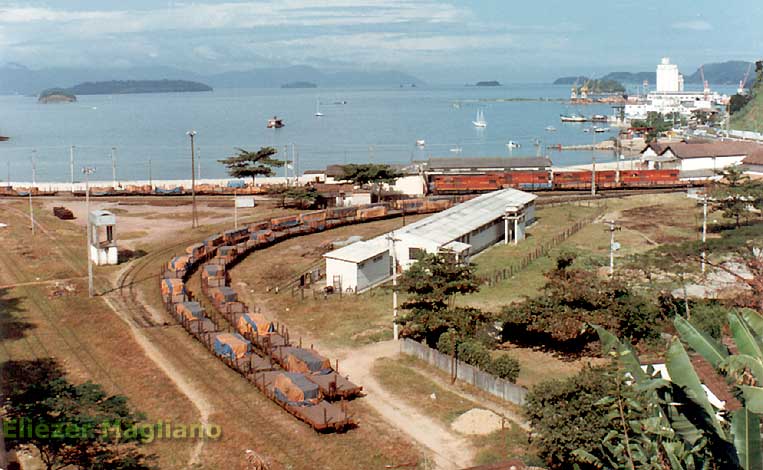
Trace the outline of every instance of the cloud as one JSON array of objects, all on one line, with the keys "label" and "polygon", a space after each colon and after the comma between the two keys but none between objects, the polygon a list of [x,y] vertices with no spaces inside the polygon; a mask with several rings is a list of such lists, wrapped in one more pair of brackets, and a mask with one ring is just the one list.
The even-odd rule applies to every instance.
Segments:
[{"label": "cloud", "polygon": [[708,22],[703,20],[688,20],[686,21],[680,21],[672,23],[671,26],[675,29],[693,31],[709,31],[713,29],[712,25]]}]

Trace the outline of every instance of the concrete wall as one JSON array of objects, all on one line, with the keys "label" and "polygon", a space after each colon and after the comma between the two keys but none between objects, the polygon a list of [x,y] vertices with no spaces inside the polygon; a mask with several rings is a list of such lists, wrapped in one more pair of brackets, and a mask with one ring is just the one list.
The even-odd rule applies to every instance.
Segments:
[{"label": "concrete wall", "polygon": [[[461,361],[456,361],[456,377],[488,393],[515,404],[521,405],[525,403],[527,392],[525,388],[489,374]],[[413,340],[406,338],[400,341],[400,351],[405,354],[409,354],[442,370],[452,374],[453,361],[450,357]]]},{"label": "concrete wall", "polygon": [[374,257],[358,264],[357,277],[357,290],[363,290],[382,281],[391,276],[391,257],[387,251]]},{"label": "concrete wall", "polygon": [[388,251],[376,256],[361,263],[357,263],[330,258],[326,258],[326,281],[327,285],[334,285],[334,277],[339,275],[342,290],[347,291],[348,289],[361,291],[387,278],[391,275],[390,269],[391,263],[391,258]]},{"label": "concrete wall", "polygon": [[[505,222],[500,218],[492,222],[471,233],[463,240],[458,240],[473,246],[469,251],[470,255],[474,255],[500,241],[504,239]],[[510,231],[513,231],[513,223],[510,223]]]},{"label": "concrete wall", "polygon": [[740,156],[720,157],[709,157],[685,159],[681,159],[681,171],[702,170],[721,170],[727,167],[740,163],[747,156],[741,155]]}]

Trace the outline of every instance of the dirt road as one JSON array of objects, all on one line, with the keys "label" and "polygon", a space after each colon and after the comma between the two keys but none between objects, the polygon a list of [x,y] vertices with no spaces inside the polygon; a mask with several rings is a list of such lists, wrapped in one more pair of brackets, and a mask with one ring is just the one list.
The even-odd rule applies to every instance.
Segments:
[{"label": "dirt road", "polygon": [[365,401],[393,425],[414,439],[433,454],[437,469],[447,470],[464,468],[471,464],[474,454],[472,447],[468,440],[448,429],[391,394],[376,380],[371,372],[374,360],[384,357],[393,357],[399,353],[399,347],[396,341],[386,341],[350,350],[334,351],[322,346],[318,349],[340,359],[340,372],[344,375],[349,375],[354,382],[361,384],[368,396]]}]

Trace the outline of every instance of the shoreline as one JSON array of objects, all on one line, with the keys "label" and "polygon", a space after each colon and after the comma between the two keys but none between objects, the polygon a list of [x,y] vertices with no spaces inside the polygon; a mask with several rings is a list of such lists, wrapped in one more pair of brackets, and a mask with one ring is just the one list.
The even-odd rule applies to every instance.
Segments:
[{"label": "shoreline", "polygon": [[[91,190],[97,188],[113,188],[118,189],[130,186],[143,186],[150,185],[155,188],[170,189],[181,186],[188,188],[191,184],[191,179],[165,179],[117,181],[115,185],[113,180],[94,180],[89,182]],[[1,181],[0,187],[27,188],[34,187],[41,191],[52,191],[61,192],[85,190],[85,182],[79,180],[73,183],[67,182],[37,182],[33,184],[29,181]],[[304,184],[316,181],[316,176],[325,181],[325,177],[321,174],[310,174],[297,177],[260,177],[255,180],[256,186],[276,185],[297,182]],[[596,163],[596,170],[617,170],[628,170],[637,169],[639,158],[627,158],[617,162],[609,161]],[[251,180],[240,178],[204,178],[196,180],[196,185],[210,185],[225,186],[234,181],[245,181],[248,185]],[[551,166],[550,171],[590,171],[592,164],[585,164],[562,166]]]}]

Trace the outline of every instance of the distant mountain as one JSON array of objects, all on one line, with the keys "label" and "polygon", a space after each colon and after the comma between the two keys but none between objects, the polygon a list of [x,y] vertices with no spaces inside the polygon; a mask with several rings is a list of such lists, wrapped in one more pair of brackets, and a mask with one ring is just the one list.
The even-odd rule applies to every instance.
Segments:
[{"label": "distant mountain", "polygon": [[502,86],[500,82],[496,81],[492,80],[494,81],[480,81],[475,84],[475,86],[480,87],[495,87]]},{"label": "distant mountain", "polygon": [[562,77],[556,79],[553,83],[555,85],[567,85],[582,84],[589,80],[589,78],[584,76],[568,76]]},{"label": "distant mountain", "polygon": [[[726,61],[728,62],[704,64],[704,76],[711,86],[716,85],[737,85],[743,78],[749,67],[755,67],[751,62],[741,61]],[[701,72],[699,69],[685,79],[686,83],[698,84],[702,83]],[[751,70],[750,75],[750,80],[754,79],[754,74]]]},{"label": "distant mountain", "polygon": [[648,81],[650,85],[654,85],[656,81],[656,72],[612,72],[602,77],[603,80],[612,80],[628,84],[641,84],[644,80]]},{"label": "distant mountain", "polygon": [[300,88],[317,88],[317,84],[310,82],[302,81],[298,81],[296,82],[292,82],[281,85],[281,88],[287,89]]},{"label": "distant mountain", "polygon": [[162,93],[185,92],[201,92],[212,91],[213,89],[207,85],[197,82],[181,80],[128,80],[126,81],[117,81],[87,82],[76,85],[65,90],[70,93],[76,95],[128,94],[141,93]]},{"label": "distant mountain", "polygon": [[390,70],[384,71],[356,70],[337,72],[324,72],[309,66],[295,66],[227,72],[209,75],[203,75],[170,67],[136,67],[125,69],[92,69],[54,68],[38,70],[32,70],[19,64],[7,64],[0,67],[0,94],[35,94],[43,89],[59,87],[70,87],[77,83],[122,80],[191,80],[205,83],[215,88],[279,88],[282,84],[298,81],[315,83],[322,87],[343,87],[421,85],[426,84],[418,78],[400,71]]}]

